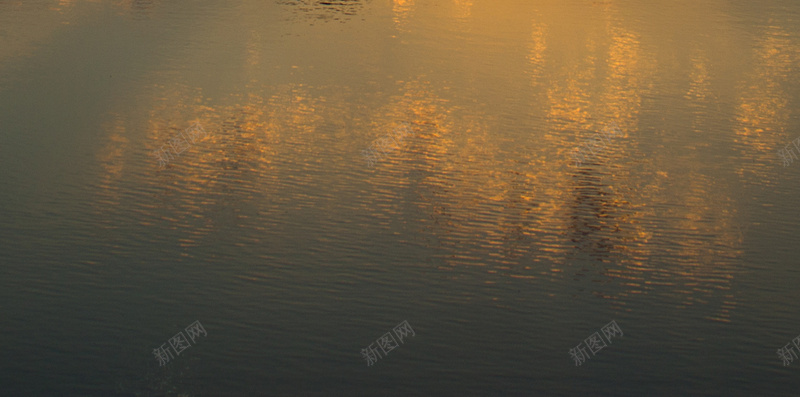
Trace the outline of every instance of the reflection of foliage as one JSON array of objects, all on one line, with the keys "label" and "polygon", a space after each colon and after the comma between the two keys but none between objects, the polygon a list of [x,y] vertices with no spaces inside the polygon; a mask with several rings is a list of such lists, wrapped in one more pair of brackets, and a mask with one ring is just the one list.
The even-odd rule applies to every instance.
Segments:
[{"label": "reflection of foliage", "polygon": [[216,225],[222,227],[228,227],[237,223],[238,217],[237,211],[232,204],[232,201],[226,200],[219,201],[210,207],[209,212],[209,219]]},{"label": "reflection of foliage", "polygon": [[294,7],[295,14],[300,14],[310,19],[317,19],[326,21],[331,20],[338,20],[343,23],[363,8],[363,0],[281,0],[278,4]]},{"label": "reflection of foliage", "polygon": [[125,10],[135,19],[141,20],[145,19],[149,19],[152,12],[157,4],[154,0],[121,0],[123,1],[116,2],[116,6]]},{"label": "reflection of foliage", "polygon": [[164,208],[175,209],[176,207],[176,202],[175,193],[171,192],[166,189],[165,188],[163,193],[155,193],[154,195],[155,201],[160,207]]},{"label": "reflection of foliage", "polygon": [[216,195],[215,202],[208,207],[209,220],[216,226],[224,227],[228,227],[237,223],[238,219],[238,208],[240,205],[240,201],[236,196],[236,192],[232,190],[229,186],[225,185],[220,192]]}]

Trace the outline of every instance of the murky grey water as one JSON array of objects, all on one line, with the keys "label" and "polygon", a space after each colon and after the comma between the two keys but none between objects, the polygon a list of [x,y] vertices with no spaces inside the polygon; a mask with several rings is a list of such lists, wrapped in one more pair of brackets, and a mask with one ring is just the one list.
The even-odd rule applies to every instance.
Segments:
[{"label": "murky grey water", "polygon": [[[800,159],[782,160],[778,152],[800,136],[800,4],[790,1],[685,2],[469,0],[308,0],[238,1],[0,1],[0,352],[0,394],[12,396],[353,396],[796,395],[800,382],[800,359],[785,363],[776,352],[800,334],[797,303]],[[415,332],[370,364],[361,352],[405,320]],[[623,333],[593,355],[583,342],[614,319]],[[197,320],[207,331],[179,353],[167,343]],[[153,351],[162,346],[173,356],[161,366]],[[576,361],[568,352],[580,344],[588,359]]]}]

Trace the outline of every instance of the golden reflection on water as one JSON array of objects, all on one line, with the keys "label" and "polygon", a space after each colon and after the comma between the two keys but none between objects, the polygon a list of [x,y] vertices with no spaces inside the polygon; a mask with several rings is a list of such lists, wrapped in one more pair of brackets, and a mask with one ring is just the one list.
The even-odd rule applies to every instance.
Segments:
[{"label": "golden reflection on water", "polygon": [[474,0],[453,0],[454,10],[454,17],[459,20],[465,23],[469,22],[472,16],[472,10],[474,6]]},{"label": "golden reflection on water", "polygon": [[[100,197],[96,199],[99,205],[95,208],[111,208],[120,205],[122,200],[122,192],[115,187],[122,181],[124,176],[129,157],[127,155],[130,150],[130,140],[126,128],[124,116],[118,113],[109,113],[110,120],[105,123],[102,128],[107,135],[107,139],[104,145],[97,154],[97,160],[103,170],[99,186]],[[102,211],[97,214],[102,216]]]},{"label": "golden reflection on water", "polygon": [[392,4],[393,20],[398,30],[404,30],[409,21],[412,16],[415,6],[415,0],[392,0]]},{"label": "golden reflection on water", "polygon": [[547,49],[547,44],[545,40],[545,33],[547,29],[547,26],[540,22],[534,21],[532,25],[528,59],[531,64],[530,71],[532,78],[532,86],[540,85],[544,67],[543,63],[545,52]]},{"label": "golden reflection on water", "polygon": [[[278,160],[288,158],[304,170],[365,168],[357,153],[404,121],[410,123],[415,134],[365,175],[367,202],[384,203],[366,208],[382,226],[392,217],[406,216],[398,202],[409,200],[415,209],[416,238],[443,251],[438,268],[453,271],[466,266],[486,267],[487,283],[507,278],[565,283],[588,280],[592,293],[623,309],[630,297],[654,293],[670,295],[678,309],[705,304],[711,320],[728,321],[738,301],[730,289],[742,256],[737,186],[708,168],[702,149],[727,143],[703,132],[726,122],[715,85],[714,65],[724,60],[701,43],[688,46],[687,67],[670,69],[652,49],[673,46],[634,21],[614,2],[599,3],[588,12],[572,16],[555,6],[492,13],[494,20],[475,11],[480,1],[452,0],[451,20],[435,22],[461,33],[491,26],[525,26],[525,30],[490,30],[494,41],[462,43],[477,73],[492,66],[482,56],[509,50],[520,62],[506,66],[528,103],[539,131],[515,131],[535,144],[523,163],[510,159],[502,116],[450,92],[457,79],[441,82],[411,67],[417,63],[458,76],[467,60],[439,61],[435,37],[424,42],[432,47],[425,49],[438,64],[415,58],[402,64],[410,69],[381,87],[379,101],[369,101],[373,92],[353,86],[308,86],[302,82],[260,83],[265,35],[258,28],[248,28],[241,65],[249,81],[244,90],[210,101],[199,87],[193,87],[171,75],[155,75],[145,130],[146,166],[155,169],[155,161],[149,153],[198,120],[210,135],[175,158],[165,171],[146,171],[157,175],[155,184],[177,198],[173,211],[158,213],[171,227],[192,229],[183,240],[187,246],[196,245],[219,227],[216,210],[235,195],[254,205],[267,194],[291,207],[286,179],[312,185],[314,175],[287,175]],[[774,164],[776,148],[789,141],[790,95],[785,85],[796,72],[799,45],[781,26],[770,26],[756,41],[755,64],[736,89],[733,132],[721,138],[740,143],[747,156],[757,155],[763,164]],[[134,135],[114,116],[106,127],[108,143],[97,157],[103,165],[103,190],[120,181],[137,146]],[[645,99],[672,95],[654,86],[661,80],[683,81],[677,97],[690,110],[689,131],[668,119],[687,116],[677,109],[662,109],[662,123],[653,123],[653,113]],[[571,165],[570,151],[613,122],[622,132],[581,168]],[[425,26],[413,0],[393,0],[389,5],[396,34],[414,36],[416,23]],[[502,102],[513,88],[476,84],[475,89],[486,103]],[[772,169],[740,164],[738,173],[753,172],[768,180]],[[254,219],[236,207],[228,218],[238,227]],[[104,199],[106,204],[119,202],[118,192]],[[581,29],[570,36],[563,24]],[[528,115],[516,114],[524,126]],[[497,50],[496,42],[513,43]],[[409,190],[402,198],[394,189]],[[324,70],[324,60],[312,70]]]},{"label": "golden reflection on water", "polygon": [[[743,145],[743,149],[747,149],[746,157],[754,157],[764,163],[778,163],[777,150],[796,138],[798,133],[788,129],[788,121],[793,112],[789,105],[790,93],[786,91],[790,83],[798,81],[792,76],[797,76],[797,65],[800,60],[800,43],[790,37],[784,27],[771,25],[766,27],[762,35],[756,39],[754,51],[755,64],[753,70],[749,71],[738,88],[736,118],[738,125],[736,129],[737,141]],[[748,166],[745,162],[739,171],[740,175],[751,173],[755,175],[746,175],[747,179],[755,179],[764,183],[774,184],[776,175],[772,169]]]}]

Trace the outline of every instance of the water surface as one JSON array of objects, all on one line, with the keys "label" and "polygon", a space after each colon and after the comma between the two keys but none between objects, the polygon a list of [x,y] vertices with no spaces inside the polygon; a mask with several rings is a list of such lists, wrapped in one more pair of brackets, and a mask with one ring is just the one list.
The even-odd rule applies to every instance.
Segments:
[{"label": "water surface", "polygon": [[[283,0],[261,1],[32,0],[0,2],[0,307],[0,394],[19,396],[351,396],[797,395],[799,361],[785,367],[775,351],[800,334],[797,303],[800,159],[786,165],[776,153],[800,136],[800,4],[787,0],[718,2],[463,0]],[[578,367],[567,352],[614,319],[625,334]],[[359,352],[405,320],[416,334],[370,367]],[[208,333],[162,367],[151,352],[197,320]],[[161,166],[153,153],[198,123],[208,133]],[[411,132],[370,166],[362,153],[405,124]],[[576,164],[575,153],[613,126],[619,130]]]}]

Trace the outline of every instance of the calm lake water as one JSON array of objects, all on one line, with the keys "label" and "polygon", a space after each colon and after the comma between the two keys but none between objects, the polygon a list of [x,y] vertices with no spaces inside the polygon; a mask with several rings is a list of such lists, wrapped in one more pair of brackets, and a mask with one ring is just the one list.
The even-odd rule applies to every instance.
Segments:
[{"label": "calm lake water", "polygon": [[[793,0],[744,1],[486,0],[240,0],[236,1],[88,0],[0,0],[0,396],[796,396],[800,391],[800,362],[791,341],[800,334],[800,210],[800,161],[792,144],[800,135],[800,3]],[[607,346],[591,345],[595,332]]]}]

